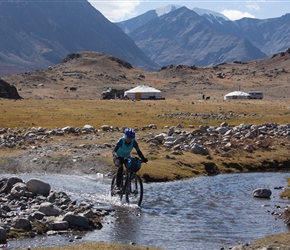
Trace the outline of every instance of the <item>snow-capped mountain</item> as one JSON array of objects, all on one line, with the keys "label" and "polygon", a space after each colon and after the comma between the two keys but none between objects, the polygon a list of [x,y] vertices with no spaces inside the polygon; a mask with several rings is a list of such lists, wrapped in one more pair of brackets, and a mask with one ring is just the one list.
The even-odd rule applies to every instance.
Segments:
[{"label": "snow-capped mountain", "polygon": [[168,5],[168,6],[157,8],[156,7],[155,11],[158,17],[162,16],[173,11],[182,7],[184,6],[176,5]]},{"label": "snow-capped mountain", "polygon": [[149,57],[160,65],[169,64],[194,64],[203,66],[233,61],[249,61],[272,55],[289,49],[290,33],[290,13],[278,18],[261,20],[250,18],[245,18],[235,21],[230,20],[220,13],[208,10],[196,8],[192,9],[173,5],[149,11],[142,15],[134,18],[134,22],[130,20],[122,22],[122,27],[118,24],[122,29],[132,22],[131,30],[127,34],[132,37],[135,42]]},{"label": "snow-capped mountain", "polygon": [[[168,5],[163,7],[162,7],[151,10],[143,14],[138,16],[131,19],[115,23],[127,34],[129,34],[140,27],[144,25],[150,21],[156,18],[162,17],[162,16],[181,8],[185,6],[177,5]],[[221,23],[225,21],[226,21],[230,20],[222,14],[220,13],[209,10],[198,8],[193,8],[192,10],[199,15],[204,17],[210,21],[213,22],[219,22]]]},{"label": "snow-capped mountain", "polygon": [[199,15],[202,16],[206,17],[208,20],[219,19],[217,20],[223,19],[227,21],[230,20],[227,17],[222,14],[218,12],[213,11],[199,8],[195,7],[196,8],[191,9]]}]

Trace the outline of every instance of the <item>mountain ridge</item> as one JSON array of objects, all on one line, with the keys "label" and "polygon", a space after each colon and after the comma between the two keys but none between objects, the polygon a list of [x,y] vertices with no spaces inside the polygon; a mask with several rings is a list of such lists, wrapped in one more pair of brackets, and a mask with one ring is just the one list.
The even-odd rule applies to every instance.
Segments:
[{"label": "mountain ridge", "polygon": [[[171,64],[183,64],[212,65],[233,60],[247,61],[265,57],[286,50],[289,46],[288,42],[290,39],[290,29],[287,24],[290,23],[289,14],[284,15],[278,18],[273,18],[262,20],[250,18],[245,18],[235,21],[231,21],[226,18],[222,14],[200,9],[196,12],[183,6],[172,10],[160,16],[152,15],[146,20],[146,12],[142,15],[144,22],[136,17],[134,19],[135,23],[135,27],[131,27],[132,32],[128,33],[139,47],[153,60],[162,65]],[[204,46],[196,44],[183,53],[187,55],[184,59],[180,54],[171,60],[169,58],[173,51],[179,51],[179,44],[172,45],[174,41],[166,41],[161,45],[164,40],[156,41],[152,46],[153,41],[162,35],[162,30],[158,27],[161,23],[156,20],[163,20],[163,29],[167,32],[175,33],[179,30],[188,30],[197,24],[193,19],[191,23],[183,23],[183,25],[173,24],[173,20],[180,10],[185,8],[188,10],[186,15],[182,18],[186,19],[189,15],[193,16],[198,15],[203,20],[198,22],[203,22],[205,26],[212,28],[205,30],[201,36],[200,31],[191,34],[191,40],[195,37],[204,41]],[[199,54],[194,50],[201,49],[209,51],[208,58],[212,57],[212,49],[214,44],[208,42],[209,39],[219,41],[222,35],[231,39],[223,39],[222,47],[216,46],[213,48],[216,52],[216,58],[208,61],[204,60],[204,52]],[[179,31],[177,38],[184,43],[189,40],[188,36],[183,37]],[[160,32],[157,37],[153,37],[154,29]],[[229,49],[230,47],[235,48],[238,52],[235,57],[233,50]],[[126,27],[127,21],[123,21],[121,28]],[[188,55],[195,53],[194,57],[189,60]],[[240,49],[237,45],[237,40],[244,40],[244,42],[239,41]],[[165,20],[164,20],[164,16],[172,17]],[[155,21],[155,27],[151,24]],[[221,58],[218,54],[224,54]],[[166,48],[167,43],[171,45]],[[164,60],[165,56],[169,59]],[[151,29],[147,33],[146,30]],[[212,45],[209,48],[208,44]]]},{"label": "mountain ridge", "polygon": [[[48,1],[28,1],[22,2],[16,1],[0,2],[0,33],[5,38],[0,40],[1,51],[0,54],[0,63],[5,66],[6,72],[13,71],[14,66],[16,68],[15,73],[37,69],[45,68],[60,62],[61,59],[70,53],[85,50],[96,51],[117,56],[129,61],[135,66],[143,68],[147,70],[156,70],[159,66],[148,58],[124,32],[114,24],[108,21],[102,14],[89,4],[86,0],[74,2],[64,1],[60,2]],[[5,73],[1,72],[0,76]]]},{"label": "mountain ridge", "polygon": [[290,38],[290,27],[286,24],[290,22],[290,13],[278,18],[263,20],[245,18],[234,22],[228,20],[219,13],[198,9],[198,13],[183,6],[173,5],[158,12],[152,10],[132,20],[131,24],[139,24],[138,28],[131,32],[129,37],[121,28],[107,20],[101,13],[94,8],[85,0],[71,3],[67,1],[58,2],[41,0],[37,2],[30,0],[24,2],[13,0],[7,2],[0,2],[0,33],[2,38],[0,42],[0,77],[8,75],[48,68],[58,63],[69,54],[84,51],[94,51],[118,57],[141,69],[155,71],[166,65],[192,65],[205,66],[234,61],[250,61],[265,57],[287,49]]},{"label": "mountain ridge", "polygon": [[213,65],[223,62],[229,62],[237,60],[244,61],[248,61],[260,58],[266,57],[266,55],[256,48],[246,39],[231,35],[226,35],[214,29],[212,22],[208,21],[205,17],[199,15],[185,7],[183,7],[150,21],[130,34],[135,42],[149,57],[160,65],[176,64],[196,65],[200,66]]},{"label": "mountain ridge", "polygon": [[213,66],[204,67],[181,65],[168,65],[155,72],[146,71],[132,67],[128,62],[112,56],[96,52],[86,51],[71,54],[62,60],[62,62],[45,70],[38,70],[5,77],[2,79],[9,84],[15,86],[23,99],[83,99],[92,100],[101,98],[101,92],[109,88],[122,89],[130,89],[140,85],[147,85],[161,90],[162,94],[165,98],[184,99],[191,101],[200,99],[203,94],[211,97],[210,101],[219,101],[223,100],[223,95],[236,90],[251,91],[263,91],[265,99],[289,99],[290,93],[289,83],[290,61],[290,47],[287,51],[276,54],[266,58],[247,62],[239,62],[225,63]]}]

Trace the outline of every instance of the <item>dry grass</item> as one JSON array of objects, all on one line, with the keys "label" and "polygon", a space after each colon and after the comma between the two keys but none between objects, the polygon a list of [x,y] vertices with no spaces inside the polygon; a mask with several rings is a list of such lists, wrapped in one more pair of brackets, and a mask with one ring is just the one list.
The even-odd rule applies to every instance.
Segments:
[{"label": "dry grass", "polygon": [[[288,107],[288,101],[275,101],[255,100],[224,102],[197,102],[193,104],[189,101],[184,100],[182,101],[171,99],[159,101],[138,101],[110,100],[108,101],[96,100],[28,100],[14,101],[1,99],[0,104],[1,117],[0,124],[0,128],[9,128],[38,127],[53,128],[69,126],[81,127],[88,123],[100,129],[101,125],[140,127],[155,123],[159,129],[165,126],[175,126],[180,123],[186,128],[190,125],[197,127],[200,125],[213,125],[217,126],[221,123],[225,121],[232,125],[238,125],[242,123],[246,123],[259,124],[269,122],[274,122],[284,124],[289,122],[290,109]],[[210,114],[217,115],[216,119],[202,117],[201,114]]]},{"label": "dry grass", "polygon": [[86,250],[130,250],[156,250],[161,248],[146,247],[138,246],[124,245],[116,244],[104,243],[100,243],[88,242],[90,243],[85,243],[67,246],[59,247],[53,247],[39,248],[35,248],[33,249],[50,250],[75,250],[79,249]]},{"label": "dry grass", "polygon": [[[285,189],[280,195],[280,198],[285,199],[290,199],[290,188]],[[288,187],[290,187],[290,177],[289,179],[288,177],[287,182]]]},{"label": "dry grass", "polygon": [[264,238],[259,239],[254,242],[249,246],[245,246],[241,248],[241,250],[245,250],[262,249],[284,250],[289,250],[290,248],[290,241],[289,243],[290,236],[289,238],[290,234],[289,232],[285,233],[276,235],[271,235]]}]

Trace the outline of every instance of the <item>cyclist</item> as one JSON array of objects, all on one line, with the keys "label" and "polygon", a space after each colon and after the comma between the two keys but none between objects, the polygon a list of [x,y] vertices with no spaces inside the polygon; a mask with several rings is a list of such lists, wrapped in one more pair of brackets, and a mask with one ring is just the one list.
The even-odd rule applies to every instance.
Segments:
[{"label": "cyclist", "polygon": [[113,161],[116,167],[118,167],[117,174],[117,179],[116,181],[117,187],[115,191],[118,192],[116,193],[121,192],[121,184],[123,173],[123,165],[125,164],[126,158],[130,157],[130,154],[133,148],[135,148],[139,157],[140,157],[143,162],[148,162],[148,159],[144,157],[143,153],[142,153],[136,140],[135,139],[135,131],[131,128],[126,128],[124,132],[124,136],[118,140],[115,147],[113,151]]}]

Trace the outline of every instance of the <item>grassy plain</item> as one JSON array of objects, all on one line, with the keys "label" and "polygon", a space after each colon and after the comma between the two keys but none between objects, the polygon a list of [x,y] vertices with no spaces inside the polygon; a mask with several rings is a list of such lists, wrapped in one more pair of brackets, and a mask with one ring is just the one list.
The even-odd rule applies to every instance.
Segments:
[{"label": "grassy plain", "polygon": [[[289,123],[290,109],[290,104],[288,100],[245,100],[223,101],[196,101],[171,99],[156,101],[102,100],[17,100],[19,101],[0,99],[0,109],[1,113],[0,128],[17,128],[41,126],[47,128],[54,128],[68,126],[82,127],[86,124],[90,124],[99,129],[102,125],[119,126],[128,126],[137,128],[151,124],[155,124],[159,129],[165,126],[175,126],[180,124],[187,129],[189,125],[193,125],[197,128],[201,125],[218,126],[225,121],[234,126],[238,125],[242,123],[249,124],[261,124],[269,122],[275,122],[281,124]],[[230,112],[234,115],[229,117]],[[214,118],[209,115],[216,115]]]},{"label": "grassy plain", "polygon": [[[149,158],[149,162],[141,169],[140,174],[147,177],[147,181],[164,181],[180,179],[206,174],[205,165],[214,163],[222,173],[257,171],[271,171],[280,170],[272,164],[279,161],[284,168],[285,163],[289,162],[289,141],[284,142],[285,146],[280,146],[281,140],[271,139],[267,142],[270,146],[270,150],[260,149],[251,154],[244,151],[234,150],[227,154],[216,154],[212,151],[207,157],[186,152],[174,155],[163,147],[152,147],[146,141],[161,132],[167,132],[167,127],[182,125],[184,131],[191,131],[198,129],[200,125],[219,126],[223,121],[234,127],[242,123],[249,124],[260,124],[271,122],[282,124],[289,122],[290,111],[287,101],[269,100],[237,100],[229,102],[217,101],[198,101],[194,102],[187,100],[172,99],[156,101],[94,100],[26,100],[14,101],[1,99],[0,104],[1,115],[0,128],[13,128],[20,131],[24,128],[39,127],[51,129],[68,126],[79,127],[89,124],[99,130],[103,124],[115,127],[129,126],[138,130],[137,137],[143,152]],[[109,143],[114,144],[121,135],[121,132],[107,133],[100,130],[100,133],[107,134],[99,141],[94,143]],[[108,151],[96,157],[97,161],[107,162],[108,165],[112,165],[111,153]],[[155,124],[158,129],[148,129],[149,124]],[[80,144],[80,141],[74,141],[75,144]]]}]

